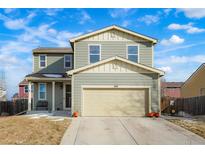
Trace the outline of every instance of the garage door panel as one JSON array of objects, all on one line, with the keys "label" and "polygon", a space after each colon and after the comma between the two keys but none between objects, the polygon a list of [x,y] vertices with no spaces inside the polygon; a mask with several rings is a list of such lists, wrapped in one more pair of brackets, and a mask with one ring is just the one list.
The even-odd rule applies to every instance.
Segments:
[{"label": "garage door panel", "polygon": [[147,102],[147,90],[143,89],[100,89],[94,88],[96,89],[84,89],[83,92],[83,115],[86,116],[144,116],[145,114],[147,105],[145,105]]}]

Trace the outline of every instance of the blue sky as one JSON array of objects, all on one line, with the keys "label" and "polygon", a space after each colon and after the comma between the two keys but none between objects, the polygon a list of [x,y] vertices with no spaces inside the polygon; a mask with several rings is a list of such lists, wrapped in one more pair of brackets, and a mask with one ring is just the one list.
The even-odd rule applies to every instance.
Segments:
[{"label": "blue sky", "polygon": [[40,46],[43,47],[69,47],[69,38],[98,29],[114,24],[119,25],[126,28],[158,39],[159,41],[155,48],[155,54],[154,63],[155,67],[162,69],[167,72],[165,77],[167,81],[185,81],[205,60],[205,9],[0,9],[0,70],[4,71],[6,75],[6,79],[8,95],[10,97],[18,90],[18,84],[23,78],[27,74],[31,73],[32,69],[32,49]]}]

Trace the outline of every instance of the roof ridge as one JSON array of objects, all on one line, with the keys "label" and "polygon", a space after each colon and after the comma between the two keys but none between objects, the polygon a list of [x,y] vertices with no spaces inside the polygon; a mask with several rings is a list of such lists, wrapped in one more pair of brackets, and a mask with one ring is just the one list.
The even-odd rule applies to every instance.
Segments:
[{"label": "roof ridge", "polygon": [[106,27],[95,30],[88,33],[85,33],[81,35],[74,37],[69,40],[71,42],[75,42],[77,40],[85,38],[96,34],[96,33],[100,33],[111,29],[114,28],[118,29],[120,31],[124,31],[125,33],[129,33],[130,35],[134,35],[142,38],[146,40],[152,41],[153,43],[157,43],[158,40],[157,39],[144,34],[139,33],[135,31],[131,30],[121,26],[116,25],[112,25],[110,26],[106,26]]}]

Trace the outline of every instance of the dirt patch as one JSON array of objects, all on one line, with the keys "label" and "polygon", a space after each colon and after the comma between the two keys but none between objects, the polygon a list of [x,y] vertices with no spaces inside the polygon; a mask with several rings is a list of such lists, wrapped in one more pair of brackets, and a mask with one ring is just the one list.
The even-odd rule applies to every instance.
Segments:
[{"label": "dirt patch", "polygon": [[16,116],[12,117],[6,117],[0,118],[0,144],[12,144],[33,145],[55,145],[60,144],[61,139],[65,131],[69,125],[70,124],[70,120],[66,119],[59,121],[51,121],[51,119],[44,118],[34,119],[29,118],[31,117],[21,116]]},{"label": "dirt patch", "polygon": [[186,129],[204,138],[205,140],[205,122],[204,120],[196,119],[166,119],[169,121]]}]

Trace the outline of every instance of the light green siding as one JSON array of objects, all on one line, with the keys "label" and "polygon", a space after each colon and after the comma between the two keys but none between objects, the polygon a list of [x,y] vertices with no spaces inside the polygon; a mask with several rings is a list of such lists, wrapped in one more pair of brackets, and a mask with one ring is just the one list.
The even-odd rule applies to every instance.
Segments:
[{"label": "light green siding", "polygon": [[100,44],[101,46],[101,60],[109,58],[114,56],[118,56],[122,57],[127,58],[126,54],[127,52],[127,45],[132,44],[132,45],[134,44],[139,45],[139,62],[142,64],[149,65],[147,66],[152,66],[152,44],[147,42],[143,42],[127,41],[82,41],[75,43],[75,50],[74,52],[75,56],[74,61],[75,59],[75,68],[77,68],[88,65],[88,45],[91,44]]},{"label": "light green siding", "polygon": [[[63,110],[63,85],[62,81],[60,84],[60,82],[56,82],[55,85],[55,110]],[[46,97],[47,95],[47,99],[46,99],[48,102],[48,110],[51,111],[52,109],[52,84],[53,83],[50,82],[46,83],[47,87],[46,88],[47,92]],[[39,100],[38,97],[38,83],[34,83],[34,110],[36,107],[36,105]],[[41,83],[43,83],[42,81]]]},{"label": "light green siding", "polygon": [[[39,54],[32,55],[34,56],[34,63],[33,61],[34,68],[34,72],[37,73],[37,72],[40,73],[64,73],[69,70],[71,69],[65,69],[64,66],[64,55],[66,54],[49,54],[51,53],[47,54],[47,63],[47,67],[43,68],[39,68]],[[46,55],[46,54],[42,54],[45,55]]]},{"label": "light green siding", "polygon": [[151,88],[151,110],[154,111],[158,112],[159,110],[159,105],[158,94],[160,93],[158,85],[158,74],[150,74],[130,73],[120,73],[122,74],[114,73],[81,73],[73,76],[73,82],[74,86],[73,87],[73,112],[77,111],[81,113],[82,101],[82,86],[91,85],[117,85],[136,86],[150,86]]}]

